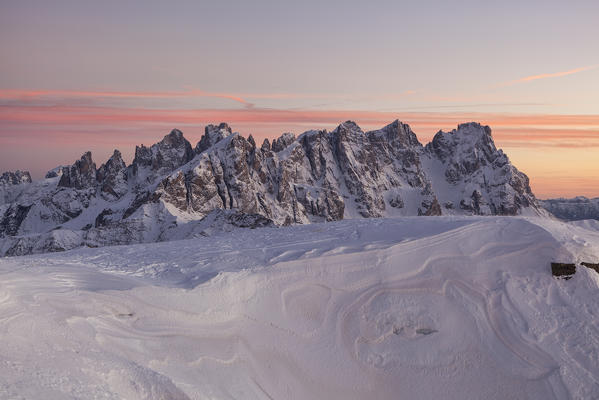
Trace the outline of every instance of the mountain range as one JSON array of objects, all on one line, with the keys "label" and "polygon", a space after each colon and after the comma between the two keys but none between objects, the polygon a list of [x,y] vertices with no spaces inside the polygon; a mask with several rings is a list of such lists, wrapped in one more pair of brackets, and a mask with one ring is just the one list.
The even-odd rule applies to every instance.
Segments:
[{"label": "mountain range", "polygon": [[570,199],[563,198],[539,200],[539,204],[553,215],[563,220],[570,221],[590,219],[599,220],[599,198],[589,198],[582,196],[578,196]]},{"label": "mountain range", "polygon": [[439,131],[429,144],[422,145],[408,125],[397,120],[380,129],[365,132],[353,121],[344,122],[332,131],[312,130],[297,136],[287,132],[271,142],[266,138],[259,147],[251,135],[247,138],[233,132],[227,124],[208,125],[200,141],[194,147],[176,128],[153,146],[136,146],[133,162],[127,166],[118,150],[98,168],[89,151],[71,165],[57,167],[47,173],[44,179],[34,182],[27,171],[6,172],[0,176],[0,255],[17,255],[66,250],[81,246],[98,246],[163,241],[205,236],[235,227],[257,227],[333,221],[344,219],[396,216],[479,215],[546,215],[531,190],[528,177],[511,164],[507,156],[495,146],[490,128],[473,122],[460,125],[450,132]]}]

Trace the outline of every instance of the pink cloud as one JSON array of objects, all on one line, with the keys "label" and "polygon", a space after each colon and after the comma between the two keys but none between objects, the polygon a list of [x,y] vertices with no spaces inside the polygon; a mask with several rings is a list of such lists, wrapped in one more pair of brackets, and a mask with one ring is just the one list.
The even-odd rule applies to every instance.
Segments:
[{"label": "pink cloud", "polygon": [[[257,141],[278,136],[284,131],[292,131],[297,134],[309,129],[332,129],[341,122],[350,119],[356,121],[364,130],[380,128],[396,119],[409,123],[423,143],[427,143],[439,129],[450,130],[460,123],[470,121],[479,121],[492,127],[494,137],[499,147],[508,148],[529,148],[531,157],[542,148],[580,149],[599,148],[599,115],[568,115],[473,113],[425,113],[421,112],[401,113],[353,110],[281,110],[257,108],[221,109],[155,109],[79,106],[0,106],[0,170],[21,168],[30,169],[38,178],[55,165],[75,161],[85,150],[92,150],[98,165],[108,158],[114,148],[119,148],[127,160],[131,161],[136,144],[153,144],[173,128],[182,129],[193,145],[201,138],[204,126],[210,123],[226,122],[246,136],[251,133]],[[561,180],[537,180],[533,174],[534,187],[541,193],[551,193]],[[572,170],[583,175],[588,173],[576,166],[572,164]],[[591,191],[580,191],[575,194],[599,195]]]},{"label": "pink cloud", "polygon": [[546,73],[528,76],[515,80],[503,83],[496,86],[497,87],[502,87],[511,86],[517,84],[536,80],[552,78],[565,76],[574,74],[594,69],[599,67],[599,65],[593,65],[589,66],[586,66],[564,71],[552,73]]},{"label": "pink cloud", "polygon": [[225,93],[208,92],[200,90],[177,91],[169,92],[145,92],[111,91],[83,91],[61,90],[23,90],[5,89],[0,91],[0,99],[18,100],[21,99],[41,99],[45,97],[76,98],[95,98],[138,99],[160,99],[179,98],[210,97],[227,99],[241,104],[248,108],[252,108],[254,105],[238,95]]}]

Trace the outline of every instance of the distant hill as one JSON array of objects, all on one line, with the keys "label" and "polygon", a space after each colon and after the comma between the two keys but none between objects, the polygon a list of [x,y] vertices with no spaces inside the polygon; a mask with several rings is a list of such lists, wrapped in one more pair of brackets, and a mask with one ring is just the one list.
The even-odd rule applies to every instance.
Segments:
[{"label": "distant hill", "polygon": [[561,219],[569,221],[576,220],[592,219],[599,220],[599,197],[590,199],[583,196],[579,196],[574,198],[568,199],[563,198],[543,200],[539,200],[539,205],[557,217]]}]

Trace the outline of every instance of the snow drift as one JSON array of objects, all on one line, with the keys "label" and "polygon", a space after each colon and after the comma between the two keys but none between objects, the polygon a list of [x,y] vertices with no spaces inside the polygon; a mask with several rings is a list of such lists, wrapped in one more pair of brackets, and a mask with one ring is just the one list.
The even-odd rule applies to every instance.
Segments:
[{"label": "snow drift", "polygon": [[569,281],[551,277],[550,262],[599,262],[599,231],[594,223],[565,224],[546,218],[500,217],[406,217],[351,220],[318,224],[252,230],[232,228],[190,240],[101,248],[86,248],[60,253],[0,259],[0,398],[255,399],[412,399],[419,398],[468,399],[586,399],[599,397],[599,274],[582,266]]}]

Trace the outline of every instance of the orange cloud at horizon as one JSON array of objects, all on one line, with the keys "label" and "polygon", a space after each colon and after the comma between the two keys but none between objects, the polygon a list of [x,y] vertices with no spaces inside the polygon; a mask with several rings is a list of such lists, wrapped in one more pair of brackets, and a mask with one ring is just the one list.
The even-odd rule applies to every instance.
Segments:
[{"label": "orange cloud at horizon", "polygon": [[[599,150],[599,115],[566,115],[479,113],[451,113],[415,112],[407,113],[336,110],[282,110],[255,108],[232,109],[156,109],[78,106],[0,106],[0,161],[5,159],[6,165],[0,165],[0,169],[33,168],[37,177],[57,164],[71,162],[87,150],[94,150],[94,160],[107,159],[114,147],[127,146],[121,149],[126,158],[131,159],[135,144],[156,142],[172,128],[182,129],[193,145],[199,139],[206,124],[226,122],[246,136],[251,133],[258,140],[275,137],[286,131],[293,131],[297,134],[310,129],[331,129],[345,120],[354,120],[366,130],[379,128],[397,119],[410,124],[422,142],[428,141],[439,129],[448,130],[463,122],[476,121],[491,126],[498,146],[503,148],[516,166],[528,174],[535,192],[541,197],[584,195],[599,196],[598,170],[591,163],[582,161],[594,160],[592,152]],[[55,159],[40,157],[29,161],[23,154],[25,149],[42,144],[46,147],[48,155],[54,147]],[[568,161],[559,167],[568,174],[558,177],[552,166],[565,151]],[[576,186],[572,177],[582,184]],[[546,154],[552,154],[553,159],[547,158]],[[33,167],[25,163],[34,162]]]}]

